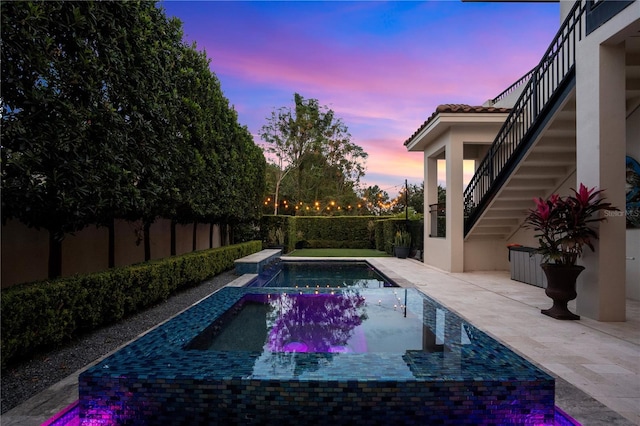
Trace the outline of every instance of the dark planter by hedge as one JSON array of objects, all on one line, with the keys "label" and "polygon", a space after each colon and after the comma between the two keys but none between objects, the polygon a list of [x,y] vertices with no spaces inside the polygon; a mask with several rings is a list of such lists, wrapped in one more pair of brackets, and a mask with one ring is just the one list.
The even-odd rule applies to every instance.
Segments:
[{"label": "dark planter by hedge", "polygon": [[553,305],[550,309],[542,310],[541,313],[560,320],[577,320],[581,317],[569,311],[567,307],[568,302],[577,297],[576,286],[576,281],[578,276],[585,268],[579,265],[562,265],[543,263],[541,266],[547,278],[547,287],[545,290],[546,295],[553,300]]},{"label": "dark planter by hedge", "polygon": [[395,252],[395,257],[403,259],[407,258],[410,252],[410,247],[407,247],[397,246],[394,248]]}]

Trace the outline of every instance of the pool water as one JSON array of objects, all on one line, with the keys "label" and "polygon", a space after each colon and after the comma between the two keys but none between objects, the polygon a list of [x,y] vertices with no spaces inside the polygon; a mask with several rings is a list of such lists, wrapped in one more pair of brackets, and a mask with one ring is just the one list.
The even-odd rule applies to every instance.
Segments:
[{"label": "pool water", "polygon": [[[81,421],[133,424],[209,424],[223,421],[239,424],[271,424],[314,423],[319,419],[335,425],[368,424],[424,424],[474,425],[487,424],[554,424],[554,378],[416,289],[392,288],[330,288],[314,289],[225,287],[191,308],[143,336],[80,375],[79,384]],[[233,347],[243,329],[256,337]],[[382,320],[370,329],[362,325],[379,315]],[[233,325],[233,319],[240,316],[248,320]],[[215,339],[229,332],[231,337]]]},{"label": "pool water", "polygon": [[264,270],[249,286],[254,287],[267,287],[280,288],[284,287],[299,288],[336,288],[345,287],[368,288],[398,287],[393,282],[366,262],[360,261],[288,261],[277,262]]},{"label": "pool water", "polygon": [[436,341],[434,332],[425,325],[423,305],[412,300],[419,297],[414,290],[399,289],[392,291],[350,291],[314,294],[294,293],[247,295],[187,345],[187,349],[234,351],[259,351],[263,353],[286,352],[343,353],[365,353],[419,351],[431,352],[443,350],[443,345],[429,344]]}]

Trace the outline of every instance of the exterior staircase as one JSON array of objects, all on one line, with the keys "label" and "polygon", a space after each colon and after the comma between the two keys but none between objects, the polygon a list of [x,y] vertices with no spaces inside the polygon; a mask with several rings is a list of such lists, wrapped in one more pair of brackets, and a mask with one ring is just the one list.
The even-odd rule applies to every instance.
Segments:
[{"label": "exterior staircase", "polygon": [[[579,0],[574,5],[539,64],[527,75],[528,81],[484,159],[480,164],[464,193],[465,221],[464,232],[465,240],[480,238],[497,238],[506,240],[518,230],[530,208],[535,208],[533,197],[546,197],[558,189],[576,171],[576,127],[575,62],[576,44],[591,30],[588,16],[591,12],[587,1]],[[628,118],[640,105],[640,34],[626,38],[626,109]],[[626,5],[619,2],[618,7],[622,8]]]},{"label": "exterior staircase", "polygon": [[465,222],[466,238],[497,238],[506,240],[518,230],[529,209],[535,207],[533,197],[545,197],[551,194],[575,172],[576,166],[575,94],[571,91],[563,100],[561,107],[549,118],[540,136],[536,138],[506,179],[485,208],[482,215],[477,218],[471,229],[467,231]]}]

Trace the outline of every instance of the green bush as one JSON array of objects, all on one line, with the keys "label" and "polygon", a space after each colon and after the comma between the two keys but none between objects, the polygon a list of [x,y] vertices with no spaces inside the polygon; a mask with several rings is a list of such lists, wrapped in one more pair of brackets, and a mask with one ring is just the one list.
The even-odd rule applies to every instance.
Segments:
[{"label": "green bush", "polygon": [[312,216],[282,216],[264,215],[261,222],[261,234],[266,246],[275,246],[274,236],[282,232],[285,238],[282,245],[287,253],[296,248],[296,244],[301,244],[305,247],[314,248],[374,248],[374,229],[372,225],[373,217],[360,216],[356,217],[350,216],[334,217]]},{"label": "green bush", "polygon": [[311,247],[318,248],[373,248],[370,244],[370,234],[369,227],[370,217],[358,217],[347,216],[343,217],[296,217],[295,223],[299,234],[305,240],[311,243]]},{"label": "green bush", "polygon": [[290,243],[291,236],[290,225],[291,216],[279,215],[263,215],[260,222],[260,231],[261,239],[265,247],[283,247],[283,254],[292,250],[288,248],[291,245],[295,245],[295,241]]},{"label": "green bush", "polygon": [[325,240],[306,240],[306,244],[304,248],[340,248],[363,249],[367,249],[371,248],[369,242],[365,241],[353,241],[351,242],[347,241]]},{"label": "green bush", "polygon": [[55,280],[19,285],[2,290],[0,305],[2,318],[1,333],[2,366],[31,354],[35,351],[57,345],[79,334],[116,321],[165,300],[174,292],[194,285],[234,267],[234,260],[256,252],[262,249],[261,241],[251,241],[245,243],[205,250],[86,275],[68,277]]},{"label": "green bush", "polygon": [[423,250],[423,219],[406,221],[406,219],[392,218],[380,220],[375,223],[375,232],[376,250],[384,251],[389,254],[393,254],[394,241],[397,233],[405,231],[410,234],[411,248]]},{"label": "green bush", "polygon": [[385,251],[384,227],[384,220],[379,220],[375,222],[375,246],[376,250],[383,251]]},{"label": "green bush", "polygon": [[[289,252],[296,248],[349,248],[362,249],[371,248],[393,254],[394,237],[398,231],[408,231],[411,235],[411,249],[423,249],[423,222],[421,218],[407,221],[403,218],[382,218],[375,216],[339,216],[335,217],[317,216],[283,216],[266,215],[261,218],[260,233],[265,246],[277,246],[284,247],[284,253]],[[282,241],[276,245],[275,234],[282,236]]]}]

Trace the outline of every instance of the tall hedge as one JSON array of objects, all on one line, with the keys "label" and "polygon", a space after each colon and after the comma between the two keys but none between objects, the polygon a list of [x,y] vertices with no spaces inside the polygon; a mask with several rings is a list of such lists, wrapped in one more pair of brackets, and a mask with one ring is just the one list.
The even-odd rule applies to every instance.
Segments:
[{"label": "tall hedge", "polygon": [[154,261],[113,269],[103,272],[15,286],[2,290],[0,302],[2,315],[1,332],[2,366],[21,357],[26,357],[38,350],[54,346],[83,332],[117,321],[166,299],[177,291],[197,284],[233,267],[234,260],[261,250],[262,244],[259,240],[201,251]]},{"label": "tall hedge", "polygon": [[373,248],[370,222],[375,218],[367,216],[344,216],[340,217],[311,216],[307,217],[295,217],[296,231],[296,239],[308,247],[315,248]]},{"label": "tall hedge", "polygon": [[398,231],[408,231],[411,235],[411,250],[422,250],[424,243],[423,230],[424,232],[424,224],[423,220],[408,220],[396,218],[380,220],[379,225],[376,229],[376,247],[378,250],[382,250],[390,254],[394,254],[393,246],[395,235]]},{"label": "tall hedge", "polygon": [[[50,236],[49,278],[55,278],[61,274],[62,242],[66,235],[90,225],[112,226],[115,219],[142,220],[147,228],[158,216],[183,223],[201,222],[214,223],[257,220],[264,179],[265,158],[246,127],[239,124],[237,114],[226,98],[205,54],[183,41],[182,24],[177,18],[168,18],[155,1],[0,1],[2,113],[2,220],[16,219],[28,226],[48,231]],[[150,259],[149,232],[144,232],[145,256]]]},{"label": "tall hedge", "polygon": [[284,242],[278,245],[284,247],[286,252],[299,248],[371,248],[393,254],[393,244],[395,233],[399,230],[407,230],[412,234],[412,249],[422,249],[423,243],[423,225],[421,220],[408,220],[393,218],[381,218],[377,216],[306,216],[264,215],[261,220],[261,236],[265,245],[274,245],[270,238],[276,230],[281,230],[284,236]]},{"label": "tall hedge", "polygon": [[[296,237],[290,234],[295,227],[290,223],[295,219],[291,216],[281,215],[262,215],[260,222],[260,232],[261,238],[265,246],[274,247],[280,247],[284,248],[283,253],[291,251],[295,244],[295,240],[291,239]],[[283,239],[279,241],[274,239],[277,235]]]}]

